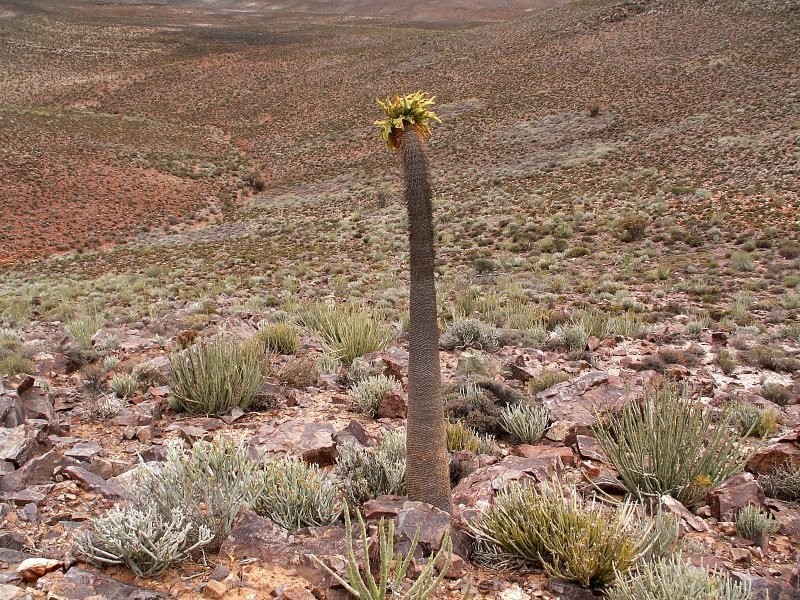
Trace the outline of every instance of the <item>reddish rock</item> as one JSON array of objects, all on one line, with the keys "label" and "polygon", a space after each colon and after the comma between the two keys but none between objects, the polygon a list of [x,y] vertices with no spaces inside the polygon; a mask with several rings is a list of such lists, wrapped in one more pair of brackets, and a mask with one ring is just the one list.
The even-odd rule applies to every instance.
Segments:
[{"label": "reddish rock", "polygon": [[668,495],[661,496],[661,506],[663,510],[676,516],[683,524],[685,530],[687,526],[692,529],[699,532],[704,532],[709,530],[708,524],[701,518],[691,513],[682,503]]},{"label": "reddish rock", "polygon": [[0,393],[0,426],[7,428],[13,428],[23,424],[25,421],[25,409],[22,400],[16,392]]},{"label": "reddish rock", "polygon": [[37,586],[47,590],[48,597],[66,600],[84,600],[90,598],[100,598],[138,600],[166,600],[166,596],[158,592],[120,582],[105,576],[73,566],[65,574],[58,571],[51,572],[40,579]]},{"label": "reddish rock", "polygon": [[34,582],[46,574],[61,568],[62,562],[57,560],[44,558],[30,558],[23,561],[16,567],[15,572],[27,582]]},{"label": "reddish rock", "polygon": [[72,465],[77,465],[76,461],[61,456],[58,452],[51,450],[40,456],[32,459],[20,468],[13,472],[0,477],[0,491],[16,491],[32,485],[51,482],[54,473],[57,469]]},{"label": "reddish rock", "polygon": [[51,378],[58,375],[65,375],[70,372],[71,364],[71,360],[65,355],[61,353],[53,353],[41,352],[32,356],[31,358],[36,366],[36,374]]},{"label": "reddish rock", "polygon": [[559,470],[564,466],[575,466],[576,460],[574,453],[569,447],[550,447],[546,446],[522,444],[514,447],[513,451],[518,456],[529,459],[542,459],[544,466],[549,466],[555,470]]},{"label": "reddish rock", "polygon": [[298,420],[292,419],[279,425],[267,424],[263,425],[248,443],[261,451],[293,455],[299,455],[305,462],[318,464],[320,466],[328,466],[333,464],[337,455],[336,444],[333,438],[335,431],[333,425],[326,423],[305,423]]},{"label": "reddish rock", "polygon": [[404,497],[391,495],[383,495],[376,498],[365,502],[362,507],[366,520],[376,520],[382,518],[395,518],[403,508],[403,506],[408,499]]},{"label": "reddish rock", "polygon": [[43,428],[27,423],[11,428],[0,428],[0,460],[10,461],[18,467],[22,466],[29,460],[49,450],[52,444]]},{"label": "reddish rock", "polygon": [[376,418],[405,418],[407,409],[407,401],[404,394],[395,390],[389,390],[380,401],[377,411]]},{"label": "reddish rock", "polygon": [[595,414],[599,411],[616,411],[629,401],[633,401],[642,396],[643,386],[650,383],[654,373],[646,371],[642,372],[635,378],[624,379],[607,375],[601,371],[592,371],[577,378],[553,386],[537,395],[547,409],[551,421],[574,421],[576,425],[591,426],[596,422]]},{"label": "reddish rock", "polygon": [[48,393],[38,387],[32,387],[19,394],[25,410],[25,415],[27,419],[41,419],[50,422],[55,421],[56,418],[54,408]]},{"label": "reddish rock", "polygon": [[595,460],[607,463],[608,459],[603,450],[602,447],[596,438],[583,435],[577,435],[576,441],[579,454],[584,458]]},{"label": "reddish rock", "polygon": [[550,426],[545,434],[545,438],[552,441],[561,442],[565,445],[570,446],[574,445],[577,439],[576,434],[576,422],[565,420],[561,420],[555,422]]},{"label": "reddish rock", "polygon": [[374,445],[374,440],[360,423],[355,420],[351,420],[349,424],[344,428],[338,431],[333,435],[333,439],[338,446],[347,442],[354,442],[364,446],[370,446]]},{"label": "reddish rock", "polygon": [[707,493],[706,500],[710,506],[712,516],[719,521],[734,521],[739,510],[748,505],[764,506],[765,495],[760,486],[751,473],[739,473],[713,488]]},{"label": "reddish rock", "polygon": [[[561,454],[552,452],[564,450],[564,448],[551,448],[541,447],[542,451],[537,456],[529,458],[514,456],[508,456],[493,464],[479,469],[464,478],[453,490],[454,516],[458,521],[466,521],[476,517],[479,512],[488,508],[496,492],[511,481],[534,479],[541,481],[550,480],[554,474],[562,470],[564,466]],[[570,456],[575,457],[567,447]]]},{"label": "reddish rock", "polygon": [[548,590],[554,593],[560,600],[596,600],[602,596],[595,595],[592,591],[575,584],[555,579],[548,579]]},{"label": "reddish rock", "polygon": [[786,442],[782,441],[780,442],[757,450],[750,459],[747,464],[747,470],[758,475],[764,475],[772,473],[776,467],[788,462],[795,466],[800,466],[800,448],[795,442]]},{"label": "reddish rock", "polygon": [[125,499],[129,497],[129,493],[119,484],[113,481],[105,480],[87,469],[79,466],[69,466],[62,471],[69,478],[79,481],[87,490],[99,493],[105,497],[114,500]]}]

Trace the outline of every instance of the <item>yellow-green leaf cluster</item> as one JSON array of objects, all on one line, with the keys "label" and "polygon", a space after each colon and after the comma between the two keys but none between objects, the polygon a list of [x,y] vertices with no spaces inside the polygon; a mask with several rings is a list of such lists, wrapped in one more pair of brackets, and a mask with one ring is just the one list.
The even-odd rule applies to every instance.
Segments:
[{"label": "yellow-green leaf cluster", "polygon": [[386,143],[390,151],[396,149],[396,138],[395,133],[399,130],[404,130],[407,126],[415,126],[426,136],[430,134],[432,122],[441,123],[437,115],[429,108],[435,104],[435,98],[422,91],[386,99],[386,101],[377,100],[378,105],[385,111],[386,118],[375,121],[374,125],[380,128],[380,136]]}]

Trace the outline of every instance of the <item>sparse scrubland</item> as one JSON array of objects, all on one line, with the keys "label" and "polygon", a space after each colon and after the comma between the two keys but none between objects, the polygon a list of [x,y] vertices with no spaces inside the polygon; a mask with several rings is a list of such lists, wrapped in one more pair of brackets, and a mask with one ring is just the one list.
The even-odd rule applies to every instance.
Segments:
[{"label": "sparse scrubland", "polygon": [[[156,5],[0,1],[0,493],[2,597],[357,598],[605,598],[620,600],[792,598],[800,594],[800,194],[798,182],[800,11],[792,0],[682,0],[490,2],[462,12],[444,1],[411,17],[366,2],[287,4],[284,10],[228,1]],[[434,94],[441,123],[427,142],[434,207],[436,307],[444,421],[433,425],[446,435],[452,514],[406,500],[406,420],[410,326],[408,220],[397,158],[383,150],[372,122],[383,116],[374,99],[421,89]]]}]

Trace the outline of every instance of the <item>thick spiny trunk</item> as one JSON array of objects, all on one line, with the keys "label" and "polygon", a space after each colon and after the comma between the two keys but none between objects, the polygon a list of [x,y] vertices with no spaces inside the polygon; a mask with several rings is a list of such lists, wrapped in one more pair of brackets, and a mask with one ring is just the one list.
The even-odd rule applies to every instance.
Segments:
[{"label": "thick spiny trunk", "polygon": [[434,234],[432,208],[432,196],[427,159],[424,152],[422,137],[417,130],[410,128],[401,135],[399,147],[405,178],[405,195],[408,213],[410,252],[409,394],[407,425],[407,460],[406,481],[409,499],[426,502],[450,512],[451,506],[444,406],[441,391],[441,379],[438,349],[437,307],[434,277]]}]

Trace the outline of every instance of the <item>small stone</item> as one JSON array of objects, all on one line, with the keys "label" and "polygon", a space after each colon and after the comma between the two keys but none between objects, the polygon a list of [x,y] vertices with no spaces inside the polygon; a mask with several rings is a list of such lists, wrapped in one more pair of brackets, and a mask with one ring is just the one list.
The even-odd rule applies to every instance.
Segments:
[{"label": "small stone", "polygon": [[83,441],[85,442],[80,442],[64,453],[68,457],[74,458],[81,461],[86,461],[98,454],[102,451],[102,447],[97,441]]},{"label": "small stone", "polygon": [[731,548],[731,556],[734,561],[739,562],[750,562],[751,554],[748,548]]},{"label": "small stone", "polygon": [[204,598],[220,599],[224,597],[228,590],[226,585],[218,581],[211,579],[206,584],[203,593]]},{"label": "small stone", "polygon": [[15,571],[26,581],[31,582],[35,581],[46,574],[60,568],[62,565],[61,561],[43,558],[30,558],[23,561],[16,567]]}]

